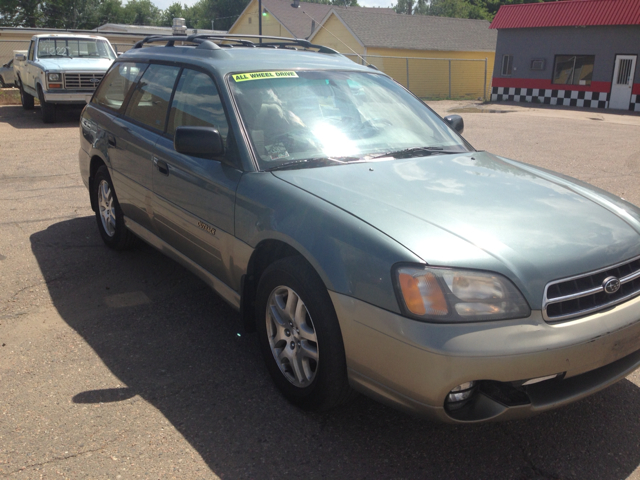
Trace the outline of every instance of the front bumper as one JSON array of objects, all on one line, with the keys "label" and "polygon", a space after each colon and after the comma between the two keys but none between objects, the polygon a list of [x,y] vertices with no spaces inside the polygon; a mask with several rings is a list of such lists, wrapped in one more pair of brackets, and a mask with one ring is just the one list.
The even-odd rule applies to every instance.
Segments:
[{"label": "front bumper", "polygon": [[[640,296],[604,312],[562,324],[552,325],[545,322],[539,311],[534,311],[529,318],[507,321],[463,324],[431,324],[415,321],[334,292],[330,292],[343,335],[350,382],[354,388],[385,403],[419,414],[454,423],[518,418],[558,407],[585,397],[620,380],[640,366]],[[512,387],[513,383],[556,374],[565,374],[561,380],[549,380],[525,387],[518,387],[528,400],[513,403],[482,389],[463,410],[449,412],[445,407],[445,398],[454,387],[468,381],[479,381],[481,385]]]},{"label": "front bumper", "polygon": [[93,92],[56,92],[46,91],[48,92],[43,92],[46,102],[54,103],[59,104],[84,104],[88,103],[91,99]]}]

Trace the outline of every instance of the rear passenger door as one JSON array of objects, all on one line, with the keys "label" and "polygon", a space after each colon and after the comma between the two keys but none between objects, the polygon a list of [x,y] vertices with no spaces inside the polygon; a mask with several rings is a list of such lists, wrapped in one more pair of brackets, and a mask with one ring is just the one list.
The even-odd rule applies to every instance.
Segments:
[{"label": "rear passenger door", "polygon": [[154,64],[150,64],[139,79],[127,104],[124,116],[114,119],[114,132],[109,141],[113,143],[114,154],[110,156],[115,174],[114,183],[118,197],[125,215],[145,228],[152,230],[151,220],[152,210],[152,176],[154,149],[156,143],[164,131],[171,95],[181,67]]},{"label": "rear passenger door", "polygon": [[[154,193],[154,225],[162,239],[237,291],[240,285],[232,285],[230,259],[234,238],[234,216],[235,192],[242,173],[237,166],[235,142],[230,134],[226,114],[215,83],[209,75],[201,71],[184,68],[177,83],[170,110],[166,133],[158,139],[152,177]],[[196,157],[175,152],[173,141],[175,130],[180,126],[210,126],[219,129],[225,145],[225,156],[215,160]]]}]

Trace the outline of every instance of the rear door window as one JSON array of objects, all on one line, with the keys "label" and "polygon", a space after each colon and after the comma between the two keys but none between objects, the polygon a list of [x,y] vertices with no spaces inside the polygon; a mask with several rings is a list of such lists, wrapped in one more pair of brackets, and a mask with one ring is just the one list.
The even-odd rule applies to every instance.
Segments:
[{"label": "rear door window", "polygon": [[101,82],[96,93],[92,99],[92,103],[117,111],[121,108],[123,103],[134,84],[136,79],[147,65],[143,64],[129,63],[118,63],[110,70]]},{"label": "rear door window", "polygon": [[181,67],[151,64],[147,69],[142,76],[135,89],[128,104],[125,114],[128,117],[152,128],[162,131],[164,130],[171,95],[179,72]]}]

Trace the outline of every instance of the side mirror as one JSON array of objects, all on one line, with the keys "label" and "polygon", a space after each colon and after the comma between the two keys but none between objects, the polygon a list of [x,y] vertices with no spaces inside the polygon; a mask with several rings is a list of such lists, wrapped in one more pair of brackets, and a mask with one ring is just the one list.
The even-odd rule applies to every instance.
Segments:
[{"label": "side mirror", "polygon": [[25,61],[26,59],[26,55],[24,54],[16,54],[14,58],[18,61]]},{"label": "side mirror", "polygon": [[452,115],[444,117],[444,119],[458,134],[462,134],[464,130],[464,122],[462,117],[458,115]]},{"label": "side mirror", "polygon": [[210,127],[189,127],[183,126],[176,129],[174,140],[174,147],[177,152],[193,156],[204,158],[213,158],[222,156],[224,153],[224,147],[220,133],[216,128]]}]

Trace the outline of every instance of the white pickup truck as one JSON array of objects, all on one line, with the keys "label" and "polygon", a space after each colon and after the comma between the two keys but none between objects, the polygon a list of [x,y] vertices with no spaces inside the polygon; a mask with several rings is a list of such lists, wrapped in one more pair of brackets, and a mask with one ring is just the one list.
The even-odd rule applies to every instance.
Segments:
[{"label": "white pickup truck", "polygon": [[117,55],[106,38],[97,36],[51,34],[33,36],[28,51],[15,51],[13,65],[16,86],[20,89],[22,105],[27,111],[34,108],[34,96],[40,100],[43,122],[48,123],[55,122],[56,104],[85,104],[91,97],[97,86]]}]

